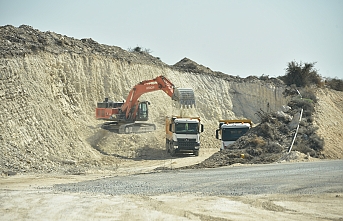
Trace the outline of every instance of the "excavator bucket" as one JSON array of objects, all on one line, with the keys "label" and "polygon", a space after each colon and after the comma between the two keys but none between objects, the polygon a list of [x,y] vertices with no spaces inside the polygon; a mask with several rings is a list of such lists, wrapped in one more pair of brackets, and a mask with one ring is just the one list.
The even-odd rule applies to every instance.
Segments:
[{"label": "excavator bucket", "polygon": [[174,91],[173,97],[172,98],[173,100],[178,101],[182,108],[183,107],[188,107],[192,108],[194,106],[195,108],[195,98],[193,89],[189,88],[176,88]]}]

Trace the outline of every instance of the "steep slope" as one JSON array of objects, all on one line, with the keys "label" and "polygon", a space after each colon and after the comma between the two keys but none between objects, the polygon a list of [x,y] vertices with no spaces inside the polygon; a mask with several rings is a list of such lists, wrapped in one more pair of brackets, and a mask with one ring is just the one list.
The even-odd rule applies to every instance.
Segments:
[{"label": "steep slope", "polygon": [[102,45],[90,39],[77,40],[51,32],[41,32],[28,26],[15,27],[11,26],[0,27],[0,98],[1,118],[0,135],[0,171],[11,170],[21,172],[51,172],[82,173],[91,168],[101,167],[112,170],[116,168],[119,159],[153,159],[165,157],[164,148],[164,119],[166,115],[181,114],[169,97],[161,91],[143,95],[142,99],[150,100],[150,121],[157,125],[157,129],[154,133],[124,135],[116,134],[100,129],[101,121],[96,121],[93,114],[97,103],[106,97],[120,101],[125,99],[131,87],[143,80],[151,79],[162,74],[179,87],[193,88],[197,99],[197,110],[183,110],[184,114],[201,116],[206,129],[202,136],[202,148],[214,148],[220,145],[213,135],[219,119],[243,117],[252,119],[256,124],[259,119],[255,113],[260,110],[278,110],[288,102],[282,94],[284,86],[277,81],[261,81],[255,77],[240,79],[209,70],[205,73],[195,69],[186,71],[179,67],[168,66],[158,59],[144,53],[132,53],[113,46]]},{"label": "steep slope", "polygon": [[325,147],[323,153],[326,158],[333,159],[343,159],[343,144],[342,140],[343,136],[342,128],[343,124],[343,92],[339,91],[335,91],[327,89],[318,89],[316,94],[318,98],[318,105],[316,105],[315,122],[318,127],[318,134],[325,138]]}]

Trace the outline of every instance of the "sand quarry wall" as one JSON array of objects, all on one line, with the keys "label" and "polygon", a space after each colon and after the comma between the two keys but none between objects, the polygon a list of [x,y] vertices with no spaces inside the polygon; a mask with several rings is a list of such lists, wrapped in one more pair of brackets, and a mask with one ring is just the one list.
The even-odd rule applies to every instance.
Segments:
[{"label": "sand quarry wall", "polygon": [[326,89],[318,89],[316,95],[318,98],[318,102],[315,108],[315,124],[318,128],[317,134],[324,138],[325,143],[324,150],[322,151],[326,158],[331,159],[343,159],[343,129],[342,131],[343,123],[343,92]]},{"label": "sand quarry wall", "polygon": [[[54,54],[47,52],[41,52],[34,54],[0,59],[0,105],[1,111],[0,140],[1,144],[0,161],[0,167],[22,171],[39,170],[54,170],[64,165],[72,165],[79,164],[96,165],[102,162],[104,155],[100,153],[96,147],[100,145],[103,150],[116,146],[124,152],[134,146],[150,148],[164,148],[164,119],[166,115],[180,114],[180,111],[164,92],[158,91],[143,95],[141,99],[150,100],[150,121],[157,125],[157,131],[149,134],[133,135],[126,135],[112,134],[110,144],[103,141],[100,128],[102,122],[95,120],[95,111],[96,103],[108,97],[116,101],[123,101],[132,87],[140,81],[154,78],[160,75],[164,75],[180,88],[193,88],[196,96],[197,109],[183,110],[183,114],[200,116],[206,129],[203,138],[204,147],[215,147],[218,143],[213,136],[219,119],[246,117],[258,123],[257,111],[261,109],[266,111],[268,107],[275,111],[288,102],[282,97],[283,88],[259,81],[251,82],[232,82],[206,74],[180,72],[164,66],[133,64],[126,61],[93,54],[86,55],[70,53]],[[116,150],[112,148],[112,154],[116,154]]]}]

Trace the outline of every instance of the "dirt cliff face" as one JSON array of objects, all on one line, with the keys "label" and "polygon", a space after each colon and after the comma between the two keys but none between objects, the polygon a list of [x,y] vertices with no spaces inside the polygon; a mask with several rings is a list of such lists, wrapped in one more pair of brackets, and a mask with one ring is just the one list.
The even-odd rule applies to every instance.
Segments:
[{"label": "dirt cliff face", "polygon": [[322,153],[329,159],[343,159],[343,141],[342,143],[343,135],[342,127],[343,125],[343,92],[326,89],[317,89],[318,104],[316,106],[315,119],[315,123],[318,128],[318,134],[325,139],[325,147]]},{"label": "dirt cliff face", "polygon": [[126,135],[109,133],[100,129],[101,121],[94,120],[96,103],[108,97],[116,101],[124,100],[133,86],[141,81],[164,75],[178,87],[185,88],[193,88],[196,96],[197,108],[193,110],[183,110],[185,114],[200,116],[205,126],[205,131],[202,135],[202,148],[219,147],[219,142],[214,137],[218,119],[243,117],[252,119],[256,124],[259,120],[255,113],[259,110],[278,110],[288,102],[282,94],[284,87],[279,81],[261,81],[256,78],[240,79],[209,70],[205,73],[198,69],[184,67],[168,66],[158,59],[143,52],[139,53],[128,52],[118,47],[102,45],[90,39],[74,39],[51,32],[41,32],[28,26],[12,27],[3,25],[0,29],[0,105],[1,110],[0,143],[0,170],[11,170],[21,172],[51,172],[82,173],[88,169],[100,166],[110,170],[115,169],[118,158],[132,158],[146,156],[146,152],[162,153],[164,149],[164,119],[166,115],[181,114],[165,93],[158,91],[143,95],[140,100],[150,100],[150,122],[157,124],[157,129],[154,133]]}]

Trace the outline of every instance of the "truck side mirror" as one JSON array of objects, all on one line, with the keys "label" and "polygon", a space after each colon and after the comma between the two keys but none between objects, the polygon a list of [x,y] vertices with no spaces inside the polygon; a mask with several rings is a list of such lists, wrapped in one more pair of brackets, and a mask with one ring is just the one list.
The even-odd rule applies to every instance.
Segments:
[{"label": "truck side mirror", "polygon": [[216,132],[216,139],[219,139],[219,130],[221,129],[217,129]]},{"label": "truck side mirror", "polygon": [[202,123],[201,125],[201,132],[205,131],[204,130],[204,127]]}]

